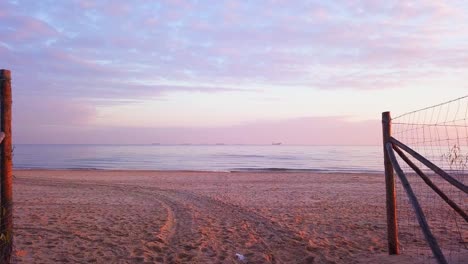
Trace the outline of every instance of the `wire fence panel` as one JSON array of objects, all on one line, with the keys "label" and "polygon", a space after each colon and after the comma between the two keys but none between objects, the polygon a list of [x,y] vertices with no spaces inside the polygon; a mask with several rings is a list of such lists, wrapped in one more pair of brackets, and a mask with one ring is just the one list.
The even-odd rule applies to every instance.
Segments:
[{"label": "wire fence panel", "polygon": [[[468,95],[454,100],[408,113],[392,118],[392,137],[401,142],[420,154],[447,173],[466,188],[468,181]],[[414,171],[409,165],[400,158],[397,158],[421,205],[432,232],[436,238],[440,247],[449,263],[468,263],[468,224],[464,217],[458,213],[418,175]],[[426,262],[433,262],[432,253],[426,242],[419,226],[414,212],[399,180],[397,180],[397,208],[400,249],[403,254],[417,255]],[[460,207],[463,212],[468,212],[468,194],[437,174],[422,163],[410,155],[406,155],[448,199]]]}]

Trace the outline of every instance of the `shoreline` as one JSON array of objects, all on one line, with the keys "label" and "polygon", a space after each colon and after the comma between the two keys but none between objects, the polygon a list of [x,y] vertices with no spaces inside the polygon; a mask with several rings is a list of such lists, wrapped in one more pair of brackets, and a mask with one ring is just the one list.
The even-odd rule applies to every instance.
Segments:
[{"label": "shoreline", "polygon": [[22,168],[18,168],[14,167],[13,170],[16,171],[96,171],[119,172],[159,172],[163,173],[184,172],[191,172],[195,173],[199,172],[206,173],[270,173],[306,173],[329,174],[384,174],[384,171],[374,171],[370,170],[366,171],[356,170],[336,170],[314,169],[294,169],[272,168],[262,168],[222,170],[195,170],[175,169],[177,170],[169,169],[165,170],[159,169],[118,169],[96,168],[29,168],[26,167]]}]

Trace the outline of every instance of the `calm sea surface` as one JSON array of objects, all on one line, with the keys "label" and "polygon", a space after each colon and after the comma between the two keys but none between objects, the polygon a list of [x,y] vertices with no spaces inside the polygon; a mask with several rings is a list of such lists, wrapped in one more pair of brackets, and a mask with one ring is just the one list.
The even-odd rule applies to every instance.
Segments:
[{"label": "calm sea surface", "polygon": [[77,169],[124,169],[147,170],[186,170],[219,171],[268,170],[302,170],[328,172],[383,172],[383,165],[382,150],[380,146],[330,146],[246,145],[31,145],[15,144],[14,149],[14,168]]}]

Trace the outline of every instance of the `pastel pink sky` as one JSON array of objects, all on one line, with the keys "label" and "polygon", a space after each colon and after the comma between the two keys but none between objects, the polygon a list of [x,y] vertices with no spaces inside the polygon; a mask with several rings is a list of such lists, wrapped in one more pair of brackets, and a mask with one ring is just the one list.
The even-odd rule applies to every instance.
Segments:
[{"label": "pastel pink sky", "polygon": [[254,1],[88,1],[82,0],[60,1],[0,1],[0,67],[12,70],[14,95],[14,143],[183,143],[270,144],[273,140],[288,144],[351,145],[380,145],[380,114],[388,110],[398,114],[468,94],[468,4],[464,1],[286,1],[276,0]]}]

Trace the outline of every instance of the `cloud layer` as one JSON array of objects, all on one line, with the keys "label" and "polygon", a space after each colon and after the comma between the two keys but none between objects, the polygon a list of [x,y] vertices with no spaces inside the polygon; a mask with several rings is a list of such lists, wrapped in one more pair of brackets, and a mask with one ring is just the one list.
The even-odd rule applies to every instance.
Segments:
[{"label": "cloud layer", "polygon": [[[232,144],[270,144],[274,142],[280,142],[284,144],[337,145],[377,145],[381,142],[380,129],[380,122],[376,120],[370,121],[352,122],[343,117],[307,117],[287,120],[267,121],[220,127],[172,127],[160,128],[124,127],[102,127],[82,126],[79,119],[74,119],[74,126],[64,125],[58,119],[50,120],[48,124],[35,125],[33,129],[27,125],[18,127],[17,137],[24,143],[32,143],[39,142],[55,144],[74,143],[112,144],[117,142],[121,144],[149,144],[153,143],[170,144],[213,144],[217,143]],[[40,137],[45,134],[50,134],[47,139]],[[74,108],[67,110],[72,112]]]},{"label": "cloud layer", "polygon": [[[0,54],[5,65],[13,69],[18,77],[27,81],[21,82],[23,90],[29,90],[32,83],[40,82],[43,92],[77,96],[128,96],[128,90],[136,96],[157,96],[172,82],[197,85],[209,83],[216,87],[230,87],[247,83],[256,83],[261,85],[306,86],[326,89],[333,88],[376,89],[395,86],[431,74],[433,68],[467,69],[468,54],[467,5],[462,1],[419,1],[415,3],[403,1],[387,1],[383,4],[372,1],[271,1],[139,1],[130,3],[126,1],[78,1],[3,1],[0,13]],[[187,87],[175,85],[170,90],[184,89]]]},{"label": "cloud layer", "polygon": [[[0,3],[0,67],[12,69],[17,102],[30,102],[31,109],[15,106],[18,123],[31,122],[37,114],[42,112],[49,124],[63,123],[72,126],[76,120],[84,124],[95,118],[99,105],[160,98],[174,92],[195,92],[212,93],[241,92],[260,94],[267,98],[271,87],[279,89],[343,90],[370,91],[403,87],[416,83],[441,79],[458,80],[468,72],[468,5],[465,1],[384,1],[358,0],[336,1],[294,1],[278,0],[244,1],[227,0],[219,1],[174,0],[151,1],[93,1],[83,0],[57,1],[5,0]],[[40,107],[39,99],[48,103],[48,107]],[[52,118],[57,108],[63,109],[62,113]],[[75,115],[79,112],[87,118],[82,120]]]}]

